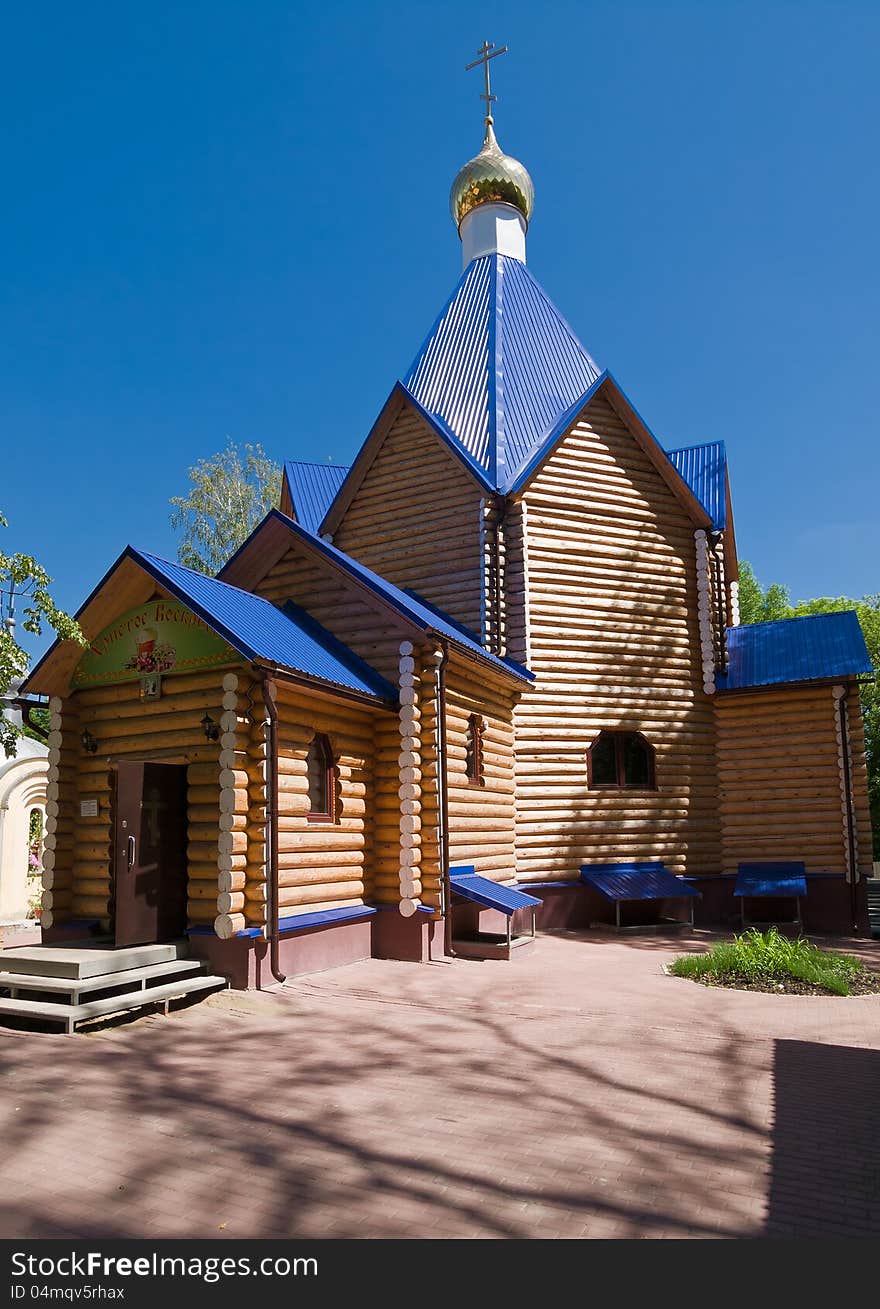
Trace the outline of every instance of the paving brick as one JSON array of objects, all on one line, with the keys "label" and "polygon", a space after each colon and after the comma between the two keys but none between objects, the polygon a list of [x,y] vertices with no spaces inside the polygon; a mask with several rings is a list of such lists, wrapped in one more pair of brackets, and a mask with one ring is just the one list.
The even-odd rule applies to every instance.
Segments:
[{"label": "paving brick", "polygon": [[[546,936],[514,966],[456,961],[426,966],[374,960],[292,982],[272,995],[221,994],[168,1020],[152,1017],[75,1038],[1,1031],[4,1151],[0,1171],[0,1235],[249,1236],[651,1238],[877,1234],[880,1146],[874,1124],[880,1061],[880,998],[794,997],[712,990],[662,974],[660,964],[685,948],[706,948],[707,935],[620,941],[562,932]],[[880,943],[858,942],[852,946],[880,970]]]}]

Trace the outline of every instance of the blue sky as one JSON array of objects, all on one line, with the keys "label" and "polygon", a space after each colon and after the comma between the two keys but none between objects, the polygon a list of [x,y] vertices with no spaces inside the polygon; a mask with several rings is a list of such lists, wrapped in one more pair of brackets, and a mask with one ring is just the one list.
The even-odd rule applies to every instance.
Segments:
[{"label": "blue sky", "polygon": [[597,360],[611,370],[665,446],[724,438],[731,461],[738,545],[763,579],[788,582],[796,596],[877,591],[878,428],[874,400],[878,338],[877,216],[880,4],[456,4],[240,3],[124,5],[85,2],[9,8],[4,16],[0,322],[0,505],[10,520],[3,547],[35,552],[54,577],[58,601],[74,609],[127,542],[173,557],[167,498],[186,489],[186,467],[233,440],[260,441],[273,456],[349,461],[459,276],[461,249],[447,210],[450,180],[481,143],[479,75],[462,71],[484,36],[511,48],[496,64],[496,125],[501,146],[526,162],[537,188],[528,264]]}]

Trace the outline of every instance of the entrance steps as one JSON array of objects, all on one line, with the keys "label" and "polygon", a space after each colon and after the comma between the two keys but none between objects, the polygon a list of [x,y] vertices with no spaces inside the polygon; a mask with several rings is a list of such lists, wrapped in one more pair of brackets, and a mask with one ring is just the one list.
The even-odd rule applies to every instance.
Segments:
[{"label": "entrance steps", "polygon": [[880,937],[880,878],[866,879],[868,912],[871,929],[872,937]]},{"label": "entrance steps", "polygon": [[189,959],[185,942],[120,948],[78,943],[54,947],[30,947],[0,952],[0,1023],[9,1018],[59,1023],[71,1034],[78,1023],[162,1003],[167,1014],[170,1000],[227,987],[224,977],[204,974],[202,961]]}]

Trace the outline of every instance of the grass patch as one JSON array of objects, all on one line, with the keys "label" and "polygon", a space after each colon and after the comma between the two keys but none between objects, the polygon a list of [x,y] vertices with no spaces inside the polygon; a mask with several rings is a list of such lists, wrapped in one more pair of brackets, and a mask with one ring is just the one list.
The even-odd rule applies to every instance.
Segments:
[{"label": "grass patch", "polygon": [[729,942],[718,943],[706,954],[680,956],[669,968],[674,976],[729,985],[752,985],[764,982],[784,982],[789,979],[826,989],[839,995],[852,995],[852,985],[864,971],[863,963],[851,956],[821,950],[805,938],[789,939],[772,927],[763,933],[753,928]]}]

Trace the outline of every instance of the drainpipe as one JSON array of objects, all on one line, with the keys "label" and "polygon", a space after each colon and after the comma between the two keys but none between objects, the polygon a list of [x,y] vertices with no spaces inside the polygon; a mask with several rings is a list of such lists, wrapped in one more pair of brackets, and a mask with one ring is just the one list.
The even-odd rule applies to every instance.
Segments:
[{"label": "drainpipe", "polygon": [[448,793],[447,772],[446,695],[446,672],[449,654],[447,642],[443,642],[439,653],[435,651],[437,720],[437,753],[439,837],[441,872],[441,909],[444,921],[444,953],[450,957],[454,954],[452,943],[451,890],[449,871]]},{"label": "drainpipe", "polygon": [[267,864],[267,932],[270,948],[270,971],[277,982],[284,983],[287,977],[281,972],[278,958],[279,950],[278,824],[278,747],[276,690],[274,682],[264,672],[262,680],[263,699],[266,712],[267,764],[266,788],[267,792],[266,819],[268,855]]},{"label": "drainpipe", "polygon": [[859,877],[857,863],[857,850],[855,836],[850,757],[850,744],[846,694],[838,698],[838,707],[841,741],[841,757],[843,773],[847,844],[851,876],[850,887],[851,919],[854,933],[858,933],[858,900],[857,889]]}]

